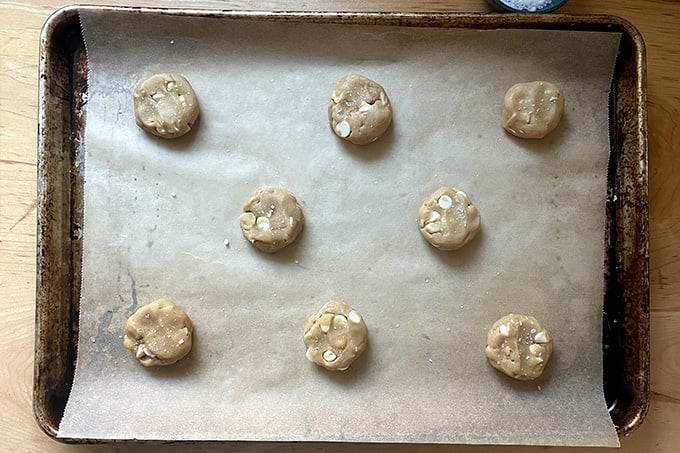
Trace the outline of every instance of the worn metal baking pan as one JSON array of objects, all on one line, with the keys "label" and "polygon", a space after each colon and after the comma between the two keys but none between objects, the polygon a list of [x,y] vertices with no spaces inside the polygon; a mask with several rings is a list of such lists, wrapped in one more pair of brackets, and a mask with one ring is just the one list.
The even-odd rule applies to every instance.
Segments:
[{"label": "worn metal baking pan", "polygon": [[[622,34],[610,99],[610,128],[611,146],[606,213],[603,319],[604,390],[610,414],[620,436],[627,435],[640,425],[647,412],[649,393],[649,302],[648,209],[645,48],[641,35],[629,22],[613,16],[380,13],[233,12],[102,7],[88,7],[105,11],[126,10],[149,14],[243,18],[293,22],[345,23],[402,27],[449,27],[473,29],[515,28],[545,30],[578,30],[618,32]],[[83,208],[82,140],[86,118],[88,67],[77,7],[67,7],[54,13],[43,26],[40,44],[38,151],[37,280],[34,382],[34,410],[39,426],[55,439],[72,383],[77,351],[81,256],[81,231]],[[58,439],[75,443],[96,442],[92,439]]]}]

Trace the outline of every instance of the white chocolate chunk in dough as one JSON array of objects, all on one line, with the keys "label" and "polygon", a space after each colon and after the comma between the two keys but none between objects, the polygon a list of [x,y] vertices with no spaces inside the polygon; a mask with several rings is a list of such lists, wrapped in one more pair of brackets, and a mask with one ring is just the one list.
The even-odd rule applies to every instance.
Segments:
[{"label": "white chocolate chunk in dough", "polygon": [[257,219],[256,219],[255,215],[251,212],[247,212],[240,215],[240,224],[242,229],[251,229],[255,224]]},{"label": "white chocolate chunk in dough", "polygon": [[351,127],[347,121],[343,121],[339,123],[338,123],[335,128],[336,131],[338,136],[342,138],[346,138],[350,135],[351,131]]},{"label": "white chocolate chunk in dough", "polygon": [[453,203],[453,200],[448,195],[444,194],[438,200],[438,205],[443,209],[447,209],[451,207]]},{"label": "white chocolate chunk in dough", "polygon": [[337,358],[336,354],[331,350],[326,350],[323,354],[322,356],[325,361],[328,362],[334,362]]},{"label": "white chocolate chunk in dough", "polygon": [[359,112],[364,113],[368,112],[372,107],[372,105],[367,103],[366,101],[362,101],[362,102],[359,108]]},{"label": "white chocolate chunk in dough", "polygon": [[264,230],[268,230],[270,226],[269,219],[266,217],[258,217],[256,221],[256,226],[261,229]]},{"label": "white chocolate chunk in dough", "polygon": [[548,339],[547,334],[545,331],[540,331],[534,336],[534,340],[536,343],[543,344],[548,343]]},{"label": "white chocolate chunk in dough", "polygon": [[360,314],[356,311],[355,310],[351,310],[348,315],[349,320],[354,323],[358,324],[362,322],[362,318]]}]

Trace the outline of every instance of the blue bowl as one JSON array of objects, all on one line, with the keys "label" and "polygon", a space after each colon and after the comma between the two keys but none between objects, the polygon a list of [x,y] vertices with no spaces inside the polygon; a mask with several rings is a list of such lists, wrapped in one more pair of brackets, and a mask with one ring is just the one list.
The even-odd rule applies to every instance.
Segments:
[{"label": "blue bowl", "polygon": [[505,0],[510,4],[506,4],[503,0],[488,0],[488,3],[497,10],[518,13],[534,14],[547,13],[554,11],[567,3],[567,0],[554,0],[538,1],[535,3],[544,4],[545,5],[532,11],[527,9],[518,9],[512,6],[512,4],[531,3],[531,0]]}]

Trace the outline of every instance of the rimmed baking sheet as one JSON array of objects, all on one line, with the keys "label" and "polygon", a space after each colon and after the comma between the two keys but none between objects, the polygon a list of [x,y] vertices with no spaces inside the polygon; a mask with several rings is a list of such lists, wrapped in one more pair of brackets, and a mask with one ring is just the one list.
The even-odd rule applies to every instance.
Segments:
[{"label": "rimmed baking sheet", "polygon": [[[421,24],[424,24],[427,19],[426,17],[422,17],[414,16],[411,15],[405,18],[406,17],[401,16],[397,17],[383,16],[378,15],[378,16],[371,15],[365,16],[367,15],[358,15],[354,18],[356,22],[362,23],[369,21],[367,22],[380,22],[380,18],[385,21],[382,25],[387,25],[394,26],[398,23],[405,23],[405,22],[417,24],[419,20],[422,21]],[[299,25],[300,23],[304,23],[305,21],[310,22],[317,22],[321,21],[322,22],[327,21],[331,21],[331,19],[335,20],[333,16],[324,16],[302,15],[298,16],[295,15],[291,16],[279,16],[279,20],[287,17],[290,19],[294,19],[293,23],[297,23]],[[613,188],[616,193],[620,193],[617,189],[618,189],[615,183],[615,181],[620,178],[616,177],[618,173],[614,173],[613,177],[610,171],[610,180],[609,189],[612,190]],[[444,26],[449,26],[453,25],[454,17],[450,17],[446,16],[448,17],[440,17],[438,18],[442,21],[440,22],[443,23],[449,24]],[[431,283],[428,281],[424,281],[430,279],[435,280],[435,276],[433,275],[423,275],[423,280],[422,284],[427,284]],[[161,435],[154,436],[152,433],[150,436],[145,436],[142,432],[142,436],[133,436],[136,438],[142,437],[153,438],[162,439],[166,438],[165,436]],[[465,16],[460,18],[460,24],[462,25],[468,21],[475,19],[468,16]],[[432,437],[428,437],[426,436],[415,440],[418,441],[437,441],[437,439]],[[95,337],[94,343],[90,342],[93,346],[94,347],[99,347],[99,345],[102,345],[102,339],[99,339]],[[168,195],[172,192],[168,187],[168,190],[160,190],[157,195],[161,195],[165,196]],[[285,294],[284,293],[276,292],[277,296],[273,296],[274,297],[279,297],[282,303],[285,298]],[[375,437],[375,434],[372,438],[369,436],[365,438],[361,438],[358,440],[382,440],[380,439]],[[370,161],[369,163],[364,162],[360,162],[360,163],[368,165],[377,165],[374,161]],[[288,257],[293,260],[292,261],[288,260],[285,264],[295,264],[295,259],[294,261],[293,257]],[[389,151],[385,151],[385,155],[384,153],[383,158],[384,159],[391,154]],[[432,357],[428,357],[427,365],[431,365],[435,363],[433,358],[433,362],[429,362],[429,359],[432,359]],[[179,195],[178,196],[182,197],[182,191],[178,190],[173,192]],[[291,440],[295,439],[300,440],[300,438],[294,437],[295,436],[291,437],[290,436],[286,439]],[[115,333],[116,329],[114,325],[109,333]],[[619,163],[623,162],[623,159],[613,159],[617,162],[615,163]],[[376,179],[372,179],[369,181],[371,184],[375,184]],[[611,286],[609,284],[609,280],[612,278],[609,275],[609,279],[607,283],[608,290]],[[484,28],[488,27],[490,23],[486,22],[484,27],[480,27],[480,28]],[[131,282],[134,281],[135,283],[138,279],[133,276]],[[393,437],[389,438],[386,439],[388,440],[400,440]],[[131,308],[129,307],[133,304],[129,304],[124,307],[126,309]],[[607,214],[608,212],[608,217],[611,218],[611,213],[608,209]],[[440,416],[435,419],[440,420],[441,420],[445,418]],[[76,239],[76,240],[80,240],[78,234],[75,235]],[[312,303],[307,305],[313,306],[317,305],[316,304],[312,302]],[[640,147],[636,148],[637,152],[640,153]],[[320,439],[324,439],[326,437],[322,436],[317,437]],[[351,154],[347,155],[353,158],[357,156],[355,156]],[[611,203],[607,205],[609,209],[610,208],[612,207]],[[430,336],[430,339],[431,340],[421,339],[423,341],[432,341]],[[230,233],[229,235],[234,239],[234,235]],[[254,438],[258,438],[258,439],[262,438],[255,435]],[[82,222],[81,222],[77,224],[82,227]],[[152,14],[154,13],[148,12],[144,14]],[[618,164],[617,166],[613,166],[617,169],[619,168]],[[305,260],[299,260],[299,259],[296,261],[302,262]],[[272,263],[276,265],[282,264],[280,263]],[[190,255],[196,256],[196,254],[192,253]],[[306,366],[309,364],[302,364],[302,366]],[[617,228],[620,226],[618,222],[617,224]],[[39,322],[40,320],[40,310],[39,312]],[[374,349],[379,350],[379,346]],[[447,441],[446,439],[442,439],[441,441]],[[401,439],[407,441],[410,439]],[[80,341],[84,340],[83,336]],[[253,18],[251,15],[249,20]],[[610,30],[611,28],[611,23],[609,26]],[[205,127],[205,123],[201,127]],[[621,171],[619,170],[615,170],[615,172]],[[220,252],[224,252],[224,250],[220,250]],[[395,324],[399,324],[399,322],[395,322]],[[89,342],[89,334],[87,338]],[[271,16],[266,18],[271,19]],[[394,328],[394,325],[389,326]],[[489,20],[490,17],[485,18]],[[130,282],[125,283],[129,285]],[[425,334],[427,336],[429,336],[426,332]],[[275,19],[274,22],[278,22]],[[379,160],[381,158],[379,158],[375,160]],[[162,209],[162,205],[161,207],[158,209]],[[188,262],[187,265],[191,265]],[[272,295],[269,295],[269,297],[272,297]],[[446,328],[445,327],[444,324],[442,327]],[[83,343],[81,341],[81,347]],[[282,440],[284,438],[282,438],[278,440]],[[614,85],[617,86],[616,82]],[[368,311],[370,314],[370,309]],[[620,30],[615,30],[618,31],[622,31]],[[643,201],[646,202],[646,199]],[[73,352],[73,349],[70,350]],[[176,40],[176,42],[178,41],[180,40]],[[615,104],[613,105],[617,105],[619,104]],[[76,183],[78,182],[76,179]],[[632,226],[636,226],[638,225],[634,225]],[[230,252],[232,251],[234,250],[230,250]],[[129,292],[129,288],[128,286],[128,290]],[[272,302],[271,300],[268,302]],[[644,302],[643,300],[643,304],[644,306]],[[606,319],[605,317],[605,321],[606,323]],[[377,343],[379,344],[379,340]],[[238,437],[242,437],[244,436],[240,436]],[[196,132],[200,132],[200,129],[199,131]],[[492,21],[491,24],[493,24]],[[616,130],[613,131],[616,132]],[[640,145],[640,143],[637,144]],[[419,274],[418,277],[420,277]],[[290,297],[287,298],[290,299]],[[276,303],[276,301],[273,302]],[[443,335],[446,336],[446,334]],[[424,355],[423,358],[425,358]],[[314,438],[314,436],[311,437]],[[430,19],[431,21],[431,16]],[[432,22],[427,22],[430,23]],[[369,29],[364,29],[367,30]],[[625,37],[624,40],[625,42]],[[396,125],[395,128],[396,130]],[[398,128],[397,131],[399,130]],[[430,181],[433,182],[435,181]],[[138,287],[137,290],[139,289]],[[340,297],[342,296],[337,296]],[[123,313],[118,313],[121,314]],[[402,429],[404,428],[399,428]],[[227,436],[229,435],[228,433]],[[93,436],[96,437],[98,436]],[[334,439],[337,440],[339,439]]]}]

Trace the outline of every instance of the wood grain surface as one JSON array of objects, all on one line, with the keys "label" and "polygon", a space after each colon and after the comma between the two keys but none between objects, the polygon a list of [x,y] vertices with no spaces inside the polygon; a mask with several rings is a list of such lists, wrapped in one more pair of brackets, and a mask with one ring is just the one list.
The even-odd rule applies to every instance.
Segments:
[{"label": "wood grain surface", "polygon": [[[7,452],[135,452],[139,451],[180,452],[234,451],[257,452],[367,451],[374,452],[487,452],[510,453],[539,451],[580,453],[597,451],[592,449],[419,445],[284,444],[241,443],[226,445],[107,445],[73,446],[57,443],[41,432],[32,415],[32,392],[35,286],[37,70],[39,31],[47,16],[65,3],[53,0],[0,1],[0,333],[0,450]],[[675,195],[680,193],[680,110],[680,2],[671,0],[572,0],[558,12],[580,14],[613,14],[628,19],[640,30],[646,42],[648,53],[649,172],[650,180],[651,341],[652,345],[651,406],[643,426],[622,441],[624,452],[678,452],[680,448],[680,207]],[[170,0],[142,1],[130,0],[126,2],[89,1],[90,4],[104,4],[235,9],[284,10],[407,11],[488,12],[490,8],[484,0],[412,0],[352,1],[348,0],[174,1]]]}]

